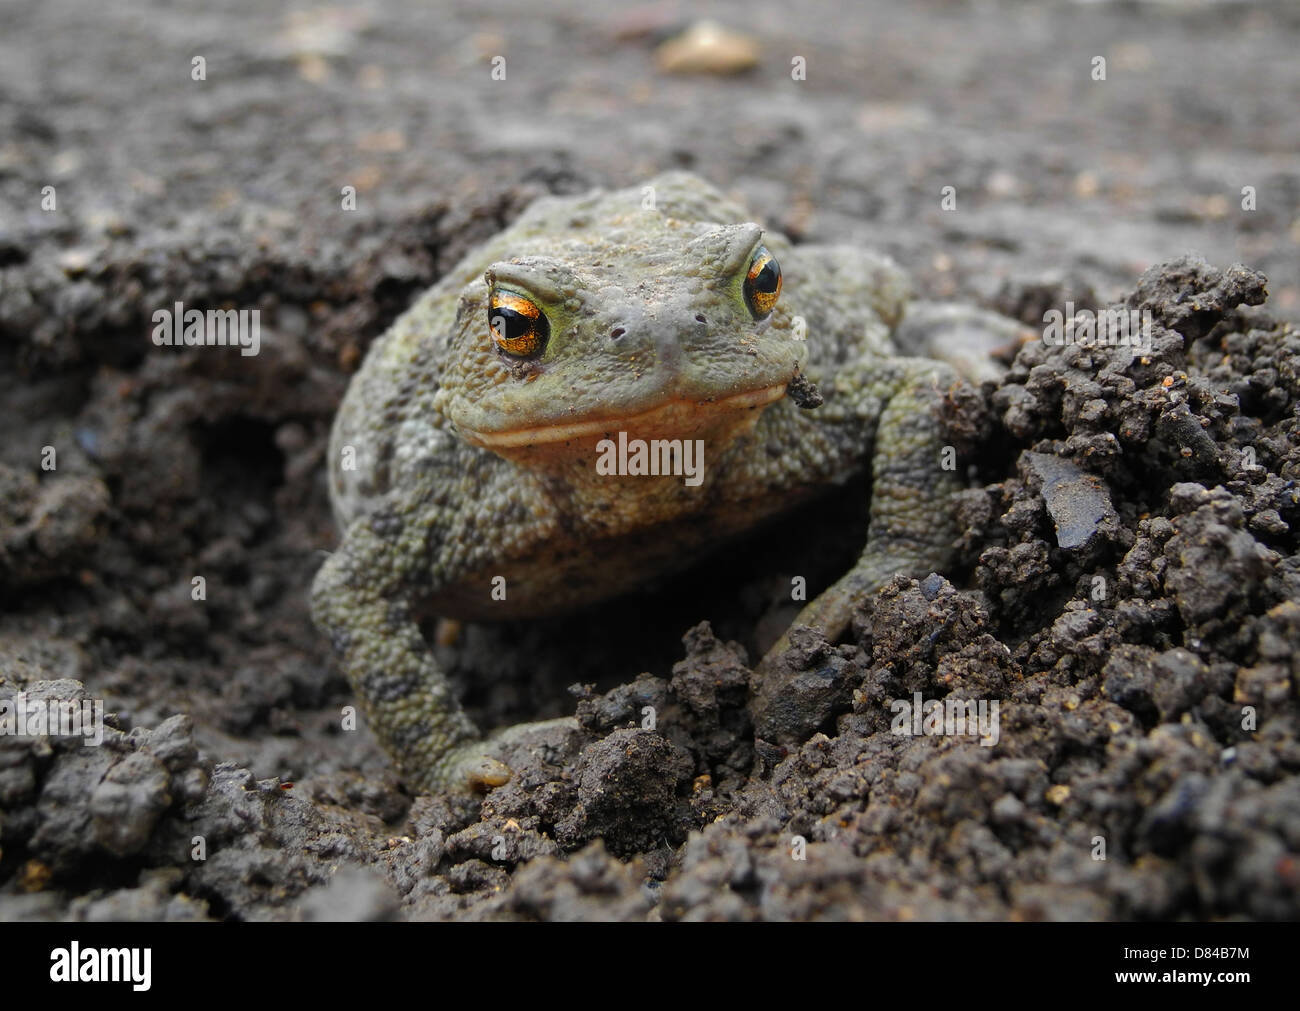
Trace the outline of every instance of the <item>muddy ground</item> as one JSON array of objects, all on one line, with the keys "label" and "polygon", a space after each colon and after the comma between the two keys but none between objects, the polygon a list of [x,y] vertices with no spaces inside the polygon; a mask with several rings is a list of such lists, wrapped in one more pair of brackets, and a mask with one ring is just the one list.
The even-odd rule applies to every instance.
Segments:
[{"label": "muddy ground", "polygon": [[[762,47],[758,66],[735,76],[667,74],[654,54],[689,18],[670,3],[591,12],[531,4],[376,2],[291,15],[255,1],[87,5],[76,0],[9,0],[0,19],[0,696],[103,698],[111,715],[103,746],[0,736],[0,918],[1049,919],[1295,917],[1300,911],[1300,414],[1300,14],[1289,3],[879,3],[715,3],[708,12]],[[944,576],[886,586],[840,646],[806,634],[786,660],[801,676],[783,740],[757,740],[745,709],[753,661],[788,616],[789,576],[805,573],[814,592],[846,568],[865,532],[861,486],[797,514],[679,579],[565,622],[465,629],[442,653],[482,725],[577,712],[583,727],[515,755],[518,778],[483,800],[412,796],[367,733],[339,727],[350,694],[307,616],[307,586],[335,537],[326,496],[324,456],[330,418],[366,346],[426,285],[540,194],[630,183],[672,166],[691,168],[745,199],[758,217],[802,240],[859,242],[893,254],[930,297],[969,299],[1041,329],[1046,309],[1119,303],[1152,311],[1154,340],[1145,357],[1027,343],[1000,384],[953,392],[947,421],[972,487],[961,499],[962,563]],[[150,314],[175,303],[262,309],[261,355],[154,348]],[[912,696],[1001,700],[1000,740],[892,734],[889,701]],[[356,211],[340,209],[341,187],[356,187]],[[642,707],[656,707],[657,730],[640,730]],[[940,210],[941,187],[955,187],[956,209]]]}]

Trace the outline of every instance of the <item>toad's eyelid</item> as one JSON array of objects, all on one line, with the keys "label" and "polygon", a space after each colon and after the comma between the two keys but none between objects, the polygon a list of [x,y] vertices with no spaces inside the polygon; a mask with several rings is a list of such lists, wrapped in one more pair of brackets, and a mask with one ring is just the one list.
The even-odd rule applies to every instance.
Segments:
[{"label": "toad's eyelid", "polygon": [[751,224],[738,234],[724,268],[724,275],[729,277],[734,275],[747,273],[752,259],[757,250],[763,245],[764,231],[761,227]]},{"label": "toad's eyelid", "polygon": [[485,272],[484,278],[490,290],[499,286],[517,289],[520,294],[530,296],[540,301],[552,304],[563,300],[564,296],[555,282],[554,277],[532,265],[504,262],[492,264]]}]

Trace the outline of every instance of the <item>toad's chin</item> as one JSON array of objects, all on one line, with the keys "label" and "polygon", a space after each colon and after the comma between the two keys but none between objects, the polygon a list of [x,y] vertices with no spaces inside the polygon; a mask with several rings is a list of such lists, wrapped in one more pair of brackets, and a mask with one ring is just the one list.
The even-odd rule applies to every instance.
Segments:
[{"label": "toad's chin", "polygon": [[615,438],[621,431],[640,438],[675,438],[700,437],[707,433],[746,427],[754,422],[764,408],[785,396],[788,384],[783,383],[710,400],[672,399],[650,408],[632,413],[574,419],[559,419],[540,425],[489,432],[461,429],[461,434],[468,442],[509,456],[519,451],[555,449],[567,446],[576,447],[594,439]]}]

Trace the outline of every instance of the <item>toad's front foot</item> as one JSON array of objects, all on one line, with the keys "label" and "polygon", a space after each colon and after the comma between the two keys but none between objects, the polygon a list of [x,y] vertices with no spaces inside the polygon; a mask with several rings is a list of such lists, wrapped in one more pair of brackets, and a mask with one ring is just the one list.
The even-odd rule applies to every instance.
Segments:
[{"label": "toad's front foot", "polygon": [[468,791],[484,793],[504,785],[514,777],[515,771],[504,759],[524,748],[528,737],[535,734],[545,734],[557,730],[578,731],[576,718],[565,717],[551,720],[519,724],[495,732],[486,738],[467,741],[452,748],[434,765],[421,769],[409,769],[410,778],[422,789],[433,792],[454,791]]},{"label": "toad's front foot", "polygon": [[573,718],[518,725],[482,738],[456,698],[455,693],[424,640],[406,597],[402,566],[396,561],[390,527],[369,517],[353,523],[338,550],[325,561],[313,584],[312,609],[315,622],[329,634],[341,666],[362,704],[368,724],[385,750],[397,761],[405,778],[416,788],[429,791],[464,790],[486,791],[500,786],[512,779],[511,762],[523,759],[520,743],[528,734],[562,725],[577,728]]},{"label": "toad's front foot", "polygon": [[[948,464],[941,407],[956,378],[949,366],[932,360],[902,359],[895,366],[894,389],[881,413],[872,465],[872,481],[867,544],[853,569],[803,609],[795,623],[820,630],[832,644],[849,626],[853,613],[897,573],[919,578],[933,571],[944,571],[953,559],[957,533],[952,497],[962,487],[952,464]],[[768,653],[758,667],[758,689],[750,705],[758,737],[789,744],[807,739],[829,716],[842,694],[816,648],[804,659],[814,668],[806,671],[800,657],[786,657],[793,638],[787,633]]]}]

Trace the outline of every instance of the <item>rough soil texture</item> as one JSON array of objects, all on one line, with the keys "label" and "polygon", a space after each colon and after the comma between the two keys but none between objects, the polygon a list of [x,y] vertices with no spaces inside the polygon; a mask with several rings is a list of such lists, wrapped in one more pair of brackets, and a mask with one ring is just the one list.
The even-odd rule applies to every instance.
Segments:
[{"label": "rough soil texture", "polygon": [[[714,15],[760,42],[760,66],[736,78],[669,76],[655,68],[653,48],[682,24],[669,6],[594,15],[501,4],[374,3],[289,17],[255,2],[103,5],[37,0],[6,4],[0,58],[0,697],[103,699],[110,714],[104,744],[0,736],[0,918],[963,919],[1292,918],[1300,914],[1300,169],[1300,17],[1290,5],[958,3],[842,5],[718,3]],[[517,779],[485,798],[411,797],[366,732],[340,728],[349,693],[307,617],[307,585],[334,542],[322,459],[332,413],[366,346],[419,291],[539,194],[629,183],[668,167],[690,167],[746,199],[757,215],[803,240],[867,243],[899,258],[927,296],[975,301],[1041,329],[1045,310],[1114,304],[1150,311],[1155,327],[1147,355],[1026,343],[1001,382],[952,390],[948,424],[972,488],[961,497],[962,561],[951,573],[886,586],[839,646],[802,632],[784,662],[798,677],[781,739],[756,740],[746,709],[754,661],[790,616],[789,577],[803,574],[813,593],[844,570],[865,533],[861,486],[799,513],[676,580],[566,622],[466,628],[439,648],[483,726],[576,712],[583,730],[537,738],[513,756]],[[150,314],[175,303],[262,309],[262,354],[155,348]],[[922,698],[1000,701],[999,739],[893,734],[891,701]],[[790,80],[792,56],[807,58],[807,81]],[[345,185],[357,187],[357,211],[339,209]],[[206,57],[207,81],[190,80],[193,56]],[[939,210],[940,187],[951,185],[958,209]],[[496,54],[507,57],[507,80],[490,80]]]}]

